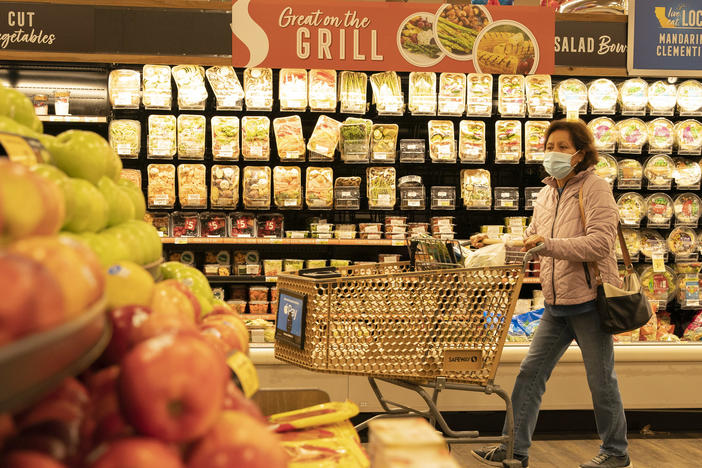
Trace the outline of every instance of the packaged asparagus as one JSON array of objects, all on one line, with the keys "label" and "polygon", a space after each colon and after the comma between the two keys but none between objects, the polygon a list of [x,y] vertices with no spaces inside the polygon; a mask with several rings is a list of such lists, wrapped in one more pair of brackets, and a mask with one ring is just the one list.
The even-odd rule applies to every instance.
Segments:
[{"label": "packaged asparagus", "polygon": [[437,107],[436,74],[432,72],[411,72],[409,78],[409,109],[412,114],[427,115],[435,115]]},{"label": "packaged asparagus", "polygon": [[344,71],[340,73],[340,88],[339,93],[341,112],[346,113],[362,114],[366,112],[367,91],[367,74],[360,72]]},{"label": "packaged asparagus", "polygon": [[179,65],[172,68],[172,75],[176,83],[178,91],[178,105],[180,110],[204,110],[208,94],[205,85],[205,72],[203,66],[193,65]]},{"label": "packaged asparagus", "polygon": [[462,120],[459,127],[459,158],[462,163],[484,163],[486,158],[486,146],[485,125],[484,121]]},{"label": "packaged asparagus", "polygon": [[367,170],[367,195],[370,209],[393,209],[396,202],[396,172],[394,167],[369,167]]},{"label": "packaged asparagus", "polygon": [[207,68],[206,73],[208,81],[214,92],[216,97],[216,108],[219,110],[241,110],[243,105],[243,100],[245,95],[241,84],[232,66],[215,66]]},{"label": "packaged asparagus", "polygon": [[491,74],[470,73],[467,78],[467,89],[466,114],[469,116],[490,116],[492,112],[492,95],[493,79]]},{"label": "packaged asparagus", "polygon": [[398,74],[392,70],[388,72],[376,73],[370,76],[371,85],[373,92],[373,97],[376,104],[377,111],[382,114],[402,114],[404,105],[403,95],[401,89],[401,83]]},{"label": "packaged asparagus", "polygon": [[297,115],[274,119],[273,124],[278,154],[281,161],[304,161],[306,150],[303,136],[301,118]]},{"label": "packaged asparagus", "polygon": [[312,69],[309,73],[309,101],[310,109],[314,111],[325,111],[334,112],[336,109],[337,93],[337,76],[335,70],[328,70]]},{"label": "packaged asparagus", "polygon": [[273,105],[273,85],[272,70],[269,68],[247,68],[244,72],[244,87],[246,107],[250,110],[271,110]]},{"label": "packaged asparagus", "polygon": [[242,146],[241,150],[243,159],[247,161],[251,160],[268,161],[270,157],[270,120],[264,116],[246,116],[242,118]]},{"label": "packaged asparagus", "polygon": [[240,151],[239,142],[239,137],[240,127],[238,117],[234,116],[216,116],[211,119],[212,152],[214,160],[238,160]]},{"label": "packaged asparagus", "polygon": [[308,88],[307,71],[304,69],[281,69],[279,73],[279,97],[281,110],[286,111],[304,111],[307,107]]},{"label": "packaged asparagus", "polygon": [[171,68],[166,65],[144,65],[142,72],[143,80],[143,92],[142,99],[145,109],[171,109],[172,103]]},{"label": "packaged asparagus", "polygon": [[466,109],[466,75],[462,73],[440,73],[439,88],[438,109],[440,115],[463,115]]}]

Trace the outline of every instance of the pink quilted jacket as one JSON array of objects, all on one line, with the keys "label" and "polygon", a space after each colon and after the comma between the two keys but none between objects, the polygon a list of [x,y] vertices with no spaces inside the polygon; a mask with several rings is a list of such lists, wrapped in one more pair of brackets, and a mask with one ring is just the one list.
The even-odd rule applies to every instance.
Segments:
[{"label": "pink quilted jacket", "polygon": [[[540,280],[546,304],[567,305],[578,304],[593,300],[596,296],[594,273],[590,273],[592,287],[588,287],[582,262],[597,262],[604,282],[620,285],[615,249],[617,238],[618,210],[609,185],[605,180],[597,176],[592,168],[576,175],[566,182],[562,195],[558,193],[556,180],[551,176],[543,180],[546,185],[539,193],[535,202],[533,220],[526,232],[526,236],[537,234],[545,238],[544,248],[541,252]],[[578,193],[583,185],[583,199],[587,227],[583,228],[580,215]]]}]

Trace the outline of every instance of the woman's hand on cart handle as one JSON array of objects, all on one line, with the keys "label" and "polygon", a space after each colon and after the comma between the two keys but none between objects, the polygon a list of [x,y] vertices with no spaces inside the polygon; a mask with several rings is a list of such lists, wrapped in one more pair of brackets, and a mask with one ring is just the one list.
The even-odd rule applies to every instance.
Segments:
[{"label": "woman's hand on cart handle", "polygon": [[470,240],[471,246],[475,248],[481,248],[488,244],[485,242],[489,235],[485,234],[476,234],[472,236],[471,235]]},{"label": "woman's hand on cart handle", "polygon": [[544,237],[539,235],[532,235],[524,240],[524,245],[521,252],[526,252],[536,248],[543,245],[545,241]]}]

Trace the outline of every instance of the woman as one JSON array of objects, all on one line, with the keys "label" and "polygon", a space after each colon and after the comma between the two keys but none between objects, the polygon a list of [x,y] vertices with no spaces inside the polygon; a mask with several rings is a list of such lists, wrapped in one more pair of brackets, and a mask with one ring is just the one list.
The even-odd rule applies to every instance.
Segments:
[{"label": "woman", "polygon": [[[545,187],[541,190],[535,203],[533,220],[526,232],[524,251],[542,243],[540,280],[545,300],[545,311],[520,369],[512,395],[514,418],[515,458],[521,460],[523,468],[528,466],[528,453],[546,383],[553,369],[574,339],[581,349],[594,408],[598,433],[602,442],[599,454],[580,468],[631,467],[626,433],[627,425],[614,367],[613,342],[612,336],[600,330],[600,320],[595,304],[596,293],[594,275],[591,282],[585,263],[596,261],[604,282],[620,284],[615,254],[619,214],[609,184],[594,173],[597,156],[592,135],[582,121],[559,120],[551,123],[546,133],[544,167],[550,176],[544,179]],[[473,451],[473,455],[486,465],[501,466],[506,454],[503,445]],[[585,216],[585,227],[580,219],[579,194],[581,187]],[[485,236],[479,235],[472,239],[474,244],[479,244]]]}]

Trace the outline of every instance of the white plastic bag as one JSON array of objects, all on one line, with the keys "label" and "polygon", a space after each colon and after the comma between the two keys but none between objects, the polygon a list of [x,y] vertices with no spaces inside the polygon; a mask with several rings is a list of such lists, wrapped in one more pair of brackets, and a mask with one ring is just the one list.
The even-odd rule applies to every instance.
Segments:
[{"label": "white plastic bag", "polygon": [[504,243],[498,243],[486,246],[476,250],[470,251],[466,256],[464,264],[465,267],[476,267],[499,266],[505,265],[506,247]]}]

